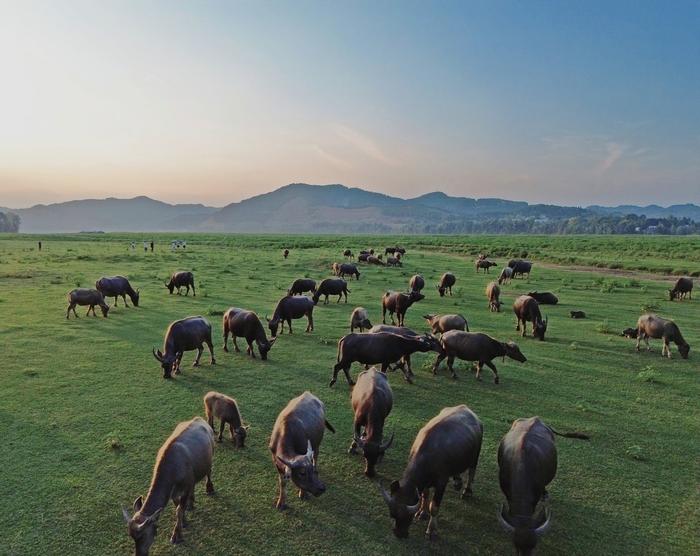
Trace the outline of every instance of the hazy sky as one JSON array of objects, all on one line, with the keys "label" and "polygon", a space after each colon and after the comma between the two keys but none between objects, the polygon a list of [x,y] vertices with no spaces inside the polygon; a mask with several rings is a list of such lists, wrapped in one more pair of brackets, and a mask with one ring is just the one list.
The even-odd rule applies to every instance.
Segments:
[{"label": "hazy sky", "polygon": [[485,1],[251,2],[155,1],[145,2],[0,0],[0,205],[15,207],[74,198],[146,195],[172,202],[198,202],[221,205],[292,182],[341,183],[408,197],[434,190],[472,197],[496,196],[513,199],[579,205],[591,204],[700,202],[700,1]]}]

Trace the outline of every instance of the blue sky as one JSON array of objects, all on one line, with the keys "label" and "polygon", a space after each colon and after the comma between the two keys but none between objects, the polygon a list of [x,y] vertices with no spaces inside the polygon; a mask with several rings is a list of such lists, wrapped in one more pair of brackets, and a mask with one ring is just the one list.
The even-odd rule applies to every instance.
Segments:
[{"label": "blue sky", "polygon": [[506,198],[577,205],[700,202],[700,1],[643,2],[73,2],[0,3],[0,65],[4,70],[0,109],[0,205],[14,206],[84,197],[147,195],[173,202],[189,201],[221,205],[292,182],[341,183],[408,197],[439,189],[453,195]]}]

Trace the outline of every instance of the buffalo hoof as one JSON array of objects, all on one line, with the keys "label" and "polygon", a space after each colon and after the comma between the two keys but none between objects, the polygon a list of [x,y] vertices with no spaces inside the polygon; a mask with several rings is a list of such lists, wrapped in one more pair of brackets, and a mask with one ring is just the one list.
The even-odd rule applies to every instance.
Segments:
[{"label": "buffalo hoof", "polygon": [[200,363],[196,361],[194,363],[193,361],[192,367],[199,367],[200,365]]},{"label": "buffalo hoof", "polygon": [[288,508],[287,504],[281,503],[278,502],[275,507],[279,511],[284,511],[288,509]]},{"label": "buffalo hoof", "polygon": [[348,385],[352,387],[353,386],[355,386],[355,381],[351,380],[349,382],[348,380]]},{"label": "buffalo hoof", "polygon": [[171,544],[178,545],[176,544],[181,544],[183,541],[183,539],[181,535],[179,535],[173,534],[170,539]]},{"label": "buffalo hoof", "polygon": [[308,492],[301,490],[299,490],[298,496],[300,500],[307,500],[311,498],[311,496]]},{"label": "buffalo hoof", "polygon": [[405,381],[410,384],[413,384],[413,380],[412,379],[410,376],[404,376]]},{"label": "buffalo hoof", "polygon": [[227,353],[229,352],[229,350],[227,346],[223,346],[223,351]]},{"label": "buffalo hoof", "polygon": [[499,384],[500,382],[500,380],[498,376],[494,377],[494,382],[495,384]]},{"label": "buffalo hoof", "polygon": [[206,494],[209,495],[213,495],[215,494],[215,490],[212,483],[208,483],[206,486]]},{"label": "buffalo hoof", "polygon": [[471,487],[468,487],[464,489],[461,494],[461,498],[464,499],[471,498],[473,494],[473,491]]},{"label": "buffalo hoof", "polygon": [[420,510],[420,511],[416,513],[415,520],[419,521],[423,521],[428,519],[429,517],[429,512],[426,510]]},{"label": "buffalo hoof", "polygon": [[329,387],[333,387],[336,382],[336,379],[331,379],[331,381],[329,383]]},{"label": "buffalo hoof", "polygon": [[435,531],[427,530],[425,534],[426,539],[429,541],[435,541],[437,538],[437,532]]},{"label": "buffalo hoof", "polygon": [[216,361],[215,359],[211,359],[210,364],[212,365],[216,365]]},{"label": "buffalo hoof", "polygon": [[348,449],[347,453],[350,455],[357,455],[358,453],[357,449],[355,445],[353,445]]},{"label": "buffalo hoof", "polygon": [[220,437],[216,439],[217,444],[218,443],[222,443],[222,438]]},{"label": "buffalo hoof", "polygon": [[458,378],[458,376],[457,375],[453,373],[451,376],[451,377],[453,380],[457,380]]}]

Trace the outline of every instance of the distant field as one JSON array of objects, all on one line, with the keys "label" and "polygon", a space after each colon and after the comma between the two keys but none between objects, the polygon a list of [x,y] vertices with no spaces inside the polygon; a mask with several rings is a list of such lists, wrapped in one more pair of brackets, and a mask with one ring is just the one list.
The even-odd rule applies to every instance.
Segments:
[{"label": "distant field", "polygon": [[[140,234],[43,236],[44,250],[36,251],[37,236],[0,235],[0,340],[4,355],[0,396],[2,536],[2,554],[125,554],[134,550],[119,509],[147,491],[156,452],[177,422],[203,413],[201,398],[208,390],[218,390],[238,398],[244,420],[252,424],[245,450],[236,450],[229,441],[216,446],[213,479],[218,494],[205,498],[203,484],[197,486],[198,506],[180,547],[169,546],[168,537],[174,521],[173,507],[164,510],[152,554],[423,554],[430,553],[509,554],[512,547],[494,514],[502,499],[497,478],[496,447],[514,418],[537,415],[560,430],[581,430],[591,435],[591,442],[558,439],[559,471],[550,488],[553,526],[540,545],[540,554],[700,554],[700,473],[700,285],[696,279],[696,300],[670,303],[666,292],[674,277],[658,280],[558,269],[551,264],[594,266],[656,274],[700,275],[700,239],[693,237],[410,236],[398,238],[359,236],[247,236],[187,234],[188,250],[171,253],[168,242],[177,235],[155,235],[156,253],[143,253]],[[488,369],[479,383],[465,362],[458,364],[459,381],[452,381],[444,367],[436,377],[430,371],[434,356],[415,356],[416,383],[408,386],[396,372],[390,375],[396,403],[386,425],[397,437],[377,471],[385,481],[399,478],[417,430],[443,407],[467,403],[484,422],[485,436],[472,499],[464,503],[449,486],[441,508],[437,542],[424,540],[425,522],[413,526],[409,540],[395,540],[377,484],[363,477],[361,457],[346,455],[352,432],[349,389],[341,375],[335,388],[327,388],[339,338],[349,331],[348,318],[353,306],[368,307],[373,323],[381,322],[380,299],[383,291],[405,289],[410,276],[418,271],[426,277],[428,298],[408,310],[406,326],[425,331],[422,313],[459,312],[467,316],[471,329],[518,342],[529,362],[497,361],[502,384],[494,385]],[[327,278],[331,262],[341,261],[343,248],[382,247],[398,241],[409,250],[402,269],[366,267],[359,282],[350,281],[349,305],[319,305],[314,312],[315,332],[307,335],[298,323],[293,336],[282,335],[265,362],[221,350],[221,313],[233,305],[269,314],[294,277]],[[319,460],[320,474],[329,489],[322,497],[305,502],[290,496],[290,510],[281,514],[273,508],[278,481],[267,447],[272,424],[286,401],[307,389],[321,397],[337,434],[326,433]],[[151,354],[170,321],[197,313],[211,319],[218,366],[190,367],[194,353],[185,354],[182,375],[166,382]],[[106,318],[65,319],[66,293],[76,286],[93,287],[97,277],[124,273],[141,292],[141,308],[114,308]],[[616,335],[648,308],[677,321],[692,349],[689,360],[660,358],[661,342],[653,341],[653,352],[636,354],[633,342]],[[485,250],[501,265],[514,255],[536,261],[531,279],[503,287],[504,312],[490,314],[483,291],[491,276],[474,273],[473,255]],[[562,303],[543,310],[550,317],[547,342],[518,338],[510,305],[514,297],[533,289],[555,291]],[[173,270],[193,270],[198,288],[197,298],[169,295],[162,283]],[[447,269],[458,275],[454,298],[439,298],[433,283]],[[585,310],[589,319],[572,321],[567,314],[573,309]],[[288,261],[280,255],[284,246],[292,249]],[[127,249],[131,239],[138,241],[135,253]]]}]

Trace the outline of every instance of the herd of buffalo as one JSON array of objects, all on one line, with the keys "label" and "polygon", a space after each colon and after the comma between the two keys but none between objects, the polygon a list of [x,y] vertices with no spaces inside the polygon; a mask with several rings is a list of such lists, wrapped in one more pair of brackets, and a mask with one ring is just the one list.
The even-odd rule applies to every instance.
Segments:
[{"label": "herd of buffalo", "polygon": [[[434,374],[444,359],[453,378],[457,378],[453,365],[455,359],[475,362],[477,380],[484,365],[493,372],[495,384],[499,383],[498,371],[492,360],[502,356],[524,363],[527,359],[516,343],[500,341],[484,333],[470,331],[467,319],[461,314],[423,315],[430,333],[419,333],[404,327],[404,318],[410,307],[424,299],[425,279],[417,274],[411,277],[406,292],[388,291],[381,296],[382,324],[371,324],[368,310],[357,306],[350,315],[350,333],[340,338],[329,386],[333,386],[341,369],[352,389],[353,439],[348,451],[365,457],[365,476],[372,477],[394,437],[384,435],[384,426],[395,402],[386,371],[400,368],[406,382],[413,383],[410,355],[435,351]],[[471,495],[482,443],[483,426],[478,416],[465,405],[444,408],[419,431],[412,446],[403,476],[386,487],[380,481],[379,490],[389,509],[396,537],[407,537],[411,522],[427,519],[427,538],[436,536],[439,507],[450,479],[465,499]],[[178,425],[158,453],[148,494],[135,500],[132,515],[123,510],[137,555],[146,555],[155,538],[158,518],[170,499],[176,505],[176,522],[170,541],[181,543],[186,511],[194,506],[194,484],[206,478],[206,494],[214,493],[211,474],[215,440],[221,442],[227,424],[234,444],[243,448],[247,432],[236,400],[218,392],[208,392],[203,399],[206,420],[198,417]],[[558,461],[553,435],[587,439],[583,433],[559,433],[536,417],[517,419],[498,446],[499,483],[506,500],[497,515],[498,522],[509,533],[518,554],[530,554],[551,521],[546,488],[555,476]],[[299,498],[322,495],[326,487],[319,477],[317,458],[325,430],[336,431],[326,417],[324,403],[308,391],[289,401],[276,418],[268,446],[280,482],[276,508],[287,508],[286,487],[290,480],[299,488]],[[296,279],[266,319],[269,334],[256,312],[232,306],[223,315],[223,348],[227,353],[229,334],[238,353],[237,338],[245,338],[247,355],[265,360],[286,324],[291,335],[293,319],[307,318],[306,333],[314,330],[313,311],[322,297],[337,296],[338,303],[350,293],[345,275],[360,280],[360,267],[352,262],[332,264],[333,277],[317,282],[307,278]],[[179,374],[184,351],[198,351],[193,365],[198,366],[206,344],[212,366],[215,362],[211,323],[199,315],[172,322],[167,329],[162,350],[153,348],[153,355],[161,365],[164,379]],[[88,306],[88,316],[99,305],[105,318],[109,310],[105,297],[139,306],[139,294],[124,276],[99,278],[94,289],[77,288],[68,294],[67,319],[77,305]],[[623,334],[649,346],[649,338],[663,340],[662,354],[671,357],[670,342],[675,343],[682,358],[688,358],[689,348],[675,322],[650,314],[641,315],[635,328],[626,329]],[[539,306],[559,303],[553,293],[534,291],[516,298],[512,307],[523,338],[529,325],[533,337],[544,342],[548,324]],[[485,289],[489,311],[501,312],[500,285],[530,274],[533,263],[514,258]],[[383,256],[371,250],[360,251],[356,260],[369,265],[401,266],[407,252],[403,247],[387,247]],[[176,271],[164,286],[171,292],[197,295],[193,273]],[[669,292],[670,300],[692,298],[692,279],[680,278]],[[457,277],[446,271],[435,286],[440,297],[451,296]],[[487,273],[496,263],[481,255],[475,262],[476,271]],[[356,361],[366,368],[353,380],[349,370]],[[571,311],[571,318],[586,318],[584,311]],[[356,257],[349,248],[342,253],[347,260]],[[220,423],[218,438],[214,435],[215,417]],[[286,260],[290,253],[286,248],[282,254]]]}]

